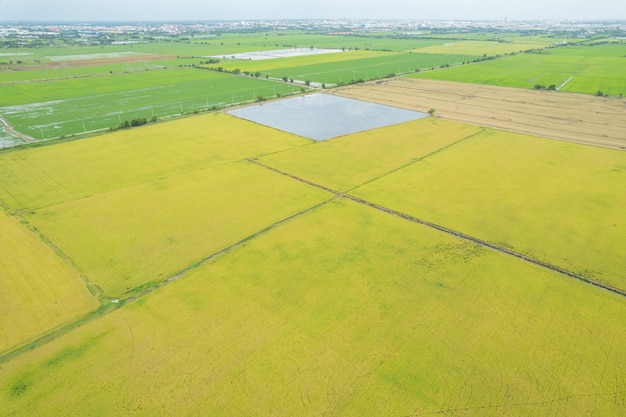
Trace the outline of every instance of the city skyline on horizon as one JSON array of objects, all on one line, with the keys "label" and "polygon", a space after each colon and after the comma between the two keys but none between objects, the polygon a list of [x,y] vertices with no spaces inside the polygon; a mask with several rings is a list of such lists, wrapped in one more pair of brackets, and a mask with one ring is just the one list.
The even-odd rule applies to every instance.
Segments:
[{"label": "city skyline on horizon", "polygon": [[315,8],[304,5],[294,6],[293,2],[282,0],[268,0],[261,4],[248,0],[242,0],[236,3],[218,2],[206,2],[199,0],[135,0],[130,2],[119,0],[94,0],[87,3],[77,0],[59,0],[52,3],[46,0],[0,0],[0,21],[41,22],[49,21],[68,22],[113,22],[168,21],[263,20],[344,20],[455,20],[478,21],[571,20],[575,21],[606,20],[611,21],[626,20],[626,3],[614,0],[601,0],[591,3],[572,4],[562,0],[529,0],[521,4],[509,4],[493,0],[481,0],[469,4],[461,0],[443,0],[437,3],[417,2],[406,0],[387,0],[382,14],[380,5],[376,3],[363,4],[354,0],[345,0],[339,3],[328,0],[317,0]]}]

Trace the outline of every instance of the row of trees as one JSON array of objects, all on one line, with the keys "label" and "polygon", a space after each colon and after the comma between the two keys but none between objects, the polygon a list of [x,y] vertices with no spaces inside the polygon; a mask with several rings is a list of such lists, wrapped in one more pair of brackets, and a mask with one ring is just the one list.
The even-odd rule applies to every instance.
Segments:
[{"label": "row of trees", "polygon": [[543,85],[539,84],[537,84],[533,87],[537,90],[544,90],[555,91],[557,90],[557,86],[554,84],[552,84],[547,87]]},{"label": "row of trees", "polygon": [[231,70],[226,69],[220,66],[221,67],[201,67],[203,68],[212,71],[220,72],[229,73],[236,75],[245,74],[243,75],[259,78],[262,74],[258,71],[254,72],[248,71],[242,71],[238,68]]},{"label": "row of trees", "polygon": [[111,128],[111,130],[122,129],[127,129],[133,127],[141,126],[146,124],[149,123],[153,123],[157,121],[158,120],[156,116],[151,117],[150,119],[146,118],[135,118],[130,120],[126,120],[120,123],[120,125],[115,128]]}]

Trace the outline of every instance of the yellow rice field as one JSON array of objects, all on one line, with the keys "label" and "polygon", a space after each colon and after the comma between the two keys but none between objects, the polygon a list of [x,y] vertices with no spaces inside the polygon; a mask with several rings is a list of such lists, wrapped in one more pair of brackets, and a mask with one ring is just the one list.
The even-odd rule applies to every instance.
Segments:
[{"label": "yellow rice field", "polygon": [[626,194],[626,152],[555,141],[499,131],[486,131],[473,138],[355,190],[356,196],[517,251],[622,289],[626,289]]},{"label": "yellow rice field", "polygon": [[73,260],[78,268],[110,297],[119,297],[141,285],[162,281],[207,257],[285,218],[331,197],[329,193],[290,179],[246,162],[222,165],[90,197],[29,212],[25,217]]},{"label": "yellow rice field", "polygon": [[[499,131],[432,117],[317,143],[223,114],[211,114],[52,146],[0,152],[0,415],[7,416],[234,416],[296,415],[301,416],[416,416],[420,415],[623,416],[626,409],[626,299],[549,269],[417,223],[394,212],[377,210],[368,201],[484,240],[626,290],[626,216],[626,157],[624,152]],[[96,285],[106,296],[123,300],[91,314],[99,304],[86,288]],[[71,329],[20,349],[38,336],[72,323]],[[336,195],[306,182],[334,189]]]},{"label": "yellow rice field", "polygon": [[35,235],[27,230],[16,220],[0,209],[0,283],[0,353],[4,352],[23,344],[40,335],[76,319],[98,307],[98,302],[88,291],[79,275],[61,259]]},{"label": "yellow rice field", "polygon": [[621,416],[626,403],[625,356],[621,341],[626,340],[626,305],[623,298],[507,256],[355,203],[337,200],[289,222],[213,261],[155,292],[35,350],[0,365],[0,402],[5,416],[62,415],[198,416],[337,415],[379,416],[384,415],[530,415],[534,416],[575,415]]},{"label": "yellow rice field", "polygon": [[306,144],[311,141],[244,121],[222,113],[198,116],[95,137],[51,146],[0,153],[0,201],[13,210],[39,208],[100,194],[121,188],[145,183],[218,165]]},{"label": "yellow rice field", "polygon": [[431,117],[410,122],[348,135],[328,141],[318,142],[259,158],[261,162],[313,182],[341,192],[383,175],[391,171],[475,134],[480,131],[480,127],[437,119]]}]

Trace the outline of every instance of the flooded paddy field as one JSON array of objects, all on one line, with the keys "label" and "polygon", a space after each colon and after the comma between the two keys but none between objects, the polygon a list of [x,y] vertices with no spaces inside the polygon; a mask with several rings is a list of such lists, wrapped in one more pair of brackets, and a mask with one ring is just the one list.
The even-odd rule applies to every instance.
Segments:
[{"label": "flooded paddy field", "polygon": [[232,115],[264,125],[311,139],[321,141],[344,135],[415,120],[429,116],[424,113],[337,96],[322,94],[312,94],[279,101],[236,109],[229,111]]}]

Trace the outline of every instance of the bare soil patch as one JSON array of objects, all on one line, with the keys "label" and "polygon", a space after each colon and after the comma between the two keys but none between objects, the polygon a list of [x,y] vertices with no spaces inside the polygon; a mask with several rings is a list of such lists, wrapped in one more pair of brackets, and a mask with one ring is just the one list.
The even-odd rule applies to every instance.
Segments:
[{"label": "bare soil patch", "polygon": [[617,149],[626,150],[626,101],[621,99],[598,97],[590,95],[547,91],[539,91],[451,82],[403,78],[386,80],[336,89],[331,93],[347,97],[426,112],[430,109],[435,109],[437,117],[446,119],[505,130],[549,138]]},{"label": "bare soil patch", "polygon": [[169,55],[153,54],[147,55],[143,55],[124,56],[112,58],[107,58],[91,59],[67,61],[47,62],[45,67],[51,68],[78,67],[100,65],[120,64],[149,61],[174,59],[176,57]]},{"label": "bare soil patch", "polygon": [[176,57],[171,55],[153,54],[143,54],[145,55],[124,56],[113,58],[87,59],[83,60],[53,61],[37,63],[33,63],[29,62],[18,66],[14,66],[10,69],[6,69],[3,71],[23,71],[40,70],[60,68],[74,68],[78,67],[102,65],[120,64],[150,61],[175,59]]}]

